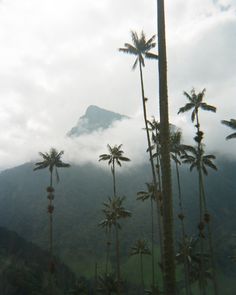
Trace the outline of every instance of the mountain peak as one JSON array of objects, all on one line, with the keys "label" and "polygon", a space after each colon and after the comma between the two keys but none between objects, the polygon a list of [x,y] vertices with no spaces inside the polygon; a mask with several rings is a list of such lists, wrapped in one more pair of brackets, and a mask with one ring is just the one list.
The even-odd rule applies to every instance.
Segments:
[{"label": "mountain peak", "polygon": [[99,107],[95,105],[90,105],[86,110],[85,115],[84,115],[79,118],[78,123],[66,134],[69,136],[73,137],[77,137],[83,134],[87,134],[100,130],[104,130],[112,126],[112,124],[116,121],[120,121],[124,119],[128,119],[128,117]]}]

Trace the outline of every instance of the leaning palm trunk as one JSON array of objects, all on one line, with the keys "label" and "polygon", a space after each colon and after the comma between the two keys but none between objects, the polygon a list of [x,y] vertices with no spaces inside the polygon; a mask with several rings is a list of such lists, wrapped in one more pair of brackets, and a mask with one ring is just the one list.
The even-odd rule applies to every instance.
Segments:
[{"label": "leaning palm trunk", "polygon": [[164,0],[157,0],[158,16],[158,24],[157,22],[158,30],[159,64],[159,94],[160,116],[160,130],[161,152],[162,183],[163,201],[163,219],[164,249],[164,294],[169,295],[176,295],[175,268],[174,246],[173,235],[173,209],[172,200],[171,177],[170,152],[169,133],[168,99],[167,82],[167,66],[166,51],[165,28],[165,23]]},{"label": "leaning palm trunk", "polygon": [[[157,208],[157,212],[158,232],[159,240],[160,244],[161,261],[161,265],[163,261],[163,247],[162,230],[163,224],[162,226],[162,221],[159,201],[158,194],[158,184],[156,176],[154,163],[151,146],[151,141],[148,126],[145,97],[144,88],[143,76],[142,69],[142,65],[140,59],[139,60],[139,65],[140,75],[141,87],[142,97],[143,111],[145,126],[147,138],[148,148],[152,175],[154,188],[154,192],[156,200]],[[154,285],[154,280],[153,283]]]}]

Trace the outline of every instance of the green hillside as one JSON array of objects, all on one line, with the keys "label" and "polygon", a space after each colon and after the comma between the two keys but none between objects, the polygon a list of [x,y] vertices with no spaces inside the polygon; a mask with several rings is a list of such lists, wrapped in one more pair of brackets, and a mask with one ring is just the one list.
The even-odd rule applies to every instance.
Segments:
[{"label": "green hillside", "polygon": [[[25,240],[14,232],[5,229],[0,226],[0,295],[38,295],[47,294],[48,274],[48,264],[49,256],[48,252],[42,250],[37,246]],[[68,268],[57,259],[56,260],[55,285],[55,294],[60,295],[66,294],[75,284],[75,276]]]},{"label": "green hillside", "polygon": [[[105,258],[106,238],[105,231],[97,225],[103,218],[101,210],[102,204],[112,193],[112,186],[110,170],[101,168],[92,164],[82,165],[74,165],[70,168],[59,171],[61,180],[55,187],[54,235],[55,253],[75,271],[78,276],[82,275],[88,278],[94,277],[94,267],[96,263],[99,274],[105,271]],[[33,172],[33,164],[29,163],[18,167],[4,171],[0,175],[0,224],[18,233],[26,239],[35,243],[45,249],[48,249],[48,222],[46,188],[48,186],[49,176],[47,171],[41,171]],[[219,171],[209,174],[206,183],[209,208],[211,212],[219,273],[225,288],[232,283],[236,275],[236,267],[228,257],[232,255],[235,241],[233,237],[235,231],[236,221],[234,216],[236,184],[234,178],[236,163],[226,161],[218,162]],[[132,217],[121,223],[122,229],[120,234],[122,261],[122,267],[125,277],[135,284],[139,283],[139,274],[136,266],[138,262],[135,257],[129,258],[130,248],[137,239],[143,238],[150,241],[151,237],[150,222],[150,206],[149,202],[136,201],[136,192],[145,189],[145,182],[150,181],[149,167],[142,165],[126,169],[117,175],[118,191],[119,195],[126,195],[125,207],[132,212]],[[197,235],[196,225],[198,216],[197,189],[196,179],[194,177],[194,173],[190,173],[188,169],[183,167],[181,173],[188,235]],[[150,259],[147,257],[145,280],[150,282]],[[175,175],[173,170],[175,217],[178,213],[175,183]],[[180,228],[178,219],[176,218],[175,227],[177,241]],[[112,244],[111,263],[114,268],[114,245]],[[228,291],[227,295],[234,295]]]}]

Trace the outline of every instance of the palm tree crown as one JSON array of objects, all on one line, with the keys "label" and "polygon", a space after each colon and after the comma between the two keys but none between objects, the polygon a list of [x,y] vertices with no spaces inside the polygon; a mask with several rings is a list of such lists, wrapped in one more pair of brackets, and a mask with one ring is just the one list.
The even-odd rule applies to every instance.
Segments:
[{"label": "palm tree crown", "polygon": [[150,255],[151,253],[146,240],[140,239],[136,241],[134,245],[131,249],[130,255],[137,255],[139,254]]},{"label": "palm tree crown", "polygon": [[139,37],[137,33],[133,31],[131,31],[131,35],[133,43],[133,44],[126,43],[124,44],[125,48],[119,48],[119,51],[137,56],[137,57],[133,65],[132,69],[135,69],[139,61],[143,67],[145,66],[144,57],[151,59],[158,59],[158,57],[156,54],[149,52],[150,50],[156,46],[156,42],[153,42],[155,38],[155,34],[148,40],[146,40],[146,37],[143,31],[141,32],[140,37]]},{"label": "palm tree crown", "polygon": [[103,225],[107,225],[110,227],[112,226],[110,225],[115,225],[117,224],[120,229],[120,225],[117,222],[118,219],[130,217],[131,216],[131,212],[125,209],[123,205],[123,201],[125,200],[125,197],[116,197],[110,198],[109,196],[108,201],[109,202],[104,202],[103,205],[104,205],[104,209],[102,210],[106,217],[106,219],[99,224]]},{"label": "palm tree crown", "polygon": [[70,167],[70,164],[62,162],[61,157],[64,153],[64,151],[62,151],[58,152],[55,148],[51,148],[50,151],[45,153],[39,152],[39,155],[42,156],[43,160],[44,161],[38,162],[35,164],[36,166],[33,171],[43,169],[48,167],[51,174],[53,173],[54,167],[55,169],[55,170],[57,181],[59,181],[59,175],[57,169],[58,168],[65,168]]},{"label": "palm tree crown", "polygon": [[108,144],[107,146],[108,148],[109,154],[101,154],[99,157],[99,161],[108,161],[108,165],[112,165],[117,164],[120,166],[122,161],[126,161],[124,162],[130,161],[130,159],[126,157],[123,156],[124,151],[122,149],[121,151],[122,144],[118,145],[120,146],[114,145],[116,146],[112,147]]},{"label": "palm tree crown", "polygon": [[192,123],[193,122],[194,122],[196,117],[198,113],[198,109],[200,108],[204,110],[209,111],[216,112],[216,108],[213,106],[209,105],[202,101],[205,95],[206,89],[204,89],[200,92],[197,94],[195,93],[195,89],[192,89],[190,94],[189,94],[186,92],[184,92],[184,94],[189,101],[185,106],[180,108],[178,112],[178,114],[181,113],[188,111],[192,109],[193,109],[191,116]]},{"label": "palm tree crown", "polygon": [[190,164],[190,170],[191,172],[193,168],[197,168],[195,169],[199,170],[201,169],[206,176],[208,174],[207,169],[208,166],[214,170],[218,170],[217,169],[216,165],[211,161],[216,159],[214,155],[206,155],[205,156],[204,151],[202,148],[200,149],[192,147],[187,150],[191,153],[191,155],[187,154],[183,155],[181,158],[183,159],[183,163],[184,163]]},{"label": "palm tree crown", "polygon": [[[230,121],[222,120],[221,123],[233,129],[234,130],[236,130],[236,120],[234,119],[230,119]],[[231,134],[226,137],[226,140],[233,139],[231,138],[236,138],[236,132],[235,132]]]}]

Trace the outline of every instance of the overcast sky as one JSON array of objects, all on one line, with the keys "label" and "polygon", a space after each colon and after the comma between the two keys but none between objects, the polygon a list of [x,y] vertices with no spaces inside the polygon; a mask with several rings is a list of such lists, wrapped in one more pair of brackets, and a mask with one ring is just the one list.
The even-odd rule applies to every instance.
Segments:
[{"label": "overcast sky", "polygon": [[[145,134],[143,130],[140,88],[138,72],[131,69],[135,57],[121,53],[116,50],[126,42],[131,42],[130,30],[139,32],[143,29],[148,39],[156,32],[156,1],[136,0],[1,0],[0,4],[0,164],[0,168],[8,168],[37,158],[38,151],[46,151],[52,146],[65,150],[65,160],[83,162],[89,159],[97,161],[99,153],[106,150],[106,144],[123,143],[126,154],[136,162],[143,160],[145,141]],[[182,128],[185,135],[185,139],[191,143],[193,129],[189,121],[190,113],[177,116],[177,110],[187,102],[183,94],[184,90],[189,92],[194,86],[197,92],[206,87],[206,101],[217,107],[217,113],[200,114],[203,128],[206,132],[207,143],[210,150],[220,150],[230,154],[236,150],[236,141],[225,142],[224,137],[232,131],[219,123],[221,119],[236,118],[236,0],[166,0],[166,17],[168,60],[170,120]],[[65,138],[65,133],[74,126],[90,104],[131,116],[133,120],[119,124],[101,134],[96,134],[73,141]],[[147,61],[144,74],[149,116],[158,117],[157,76],[157,61]]]}]

